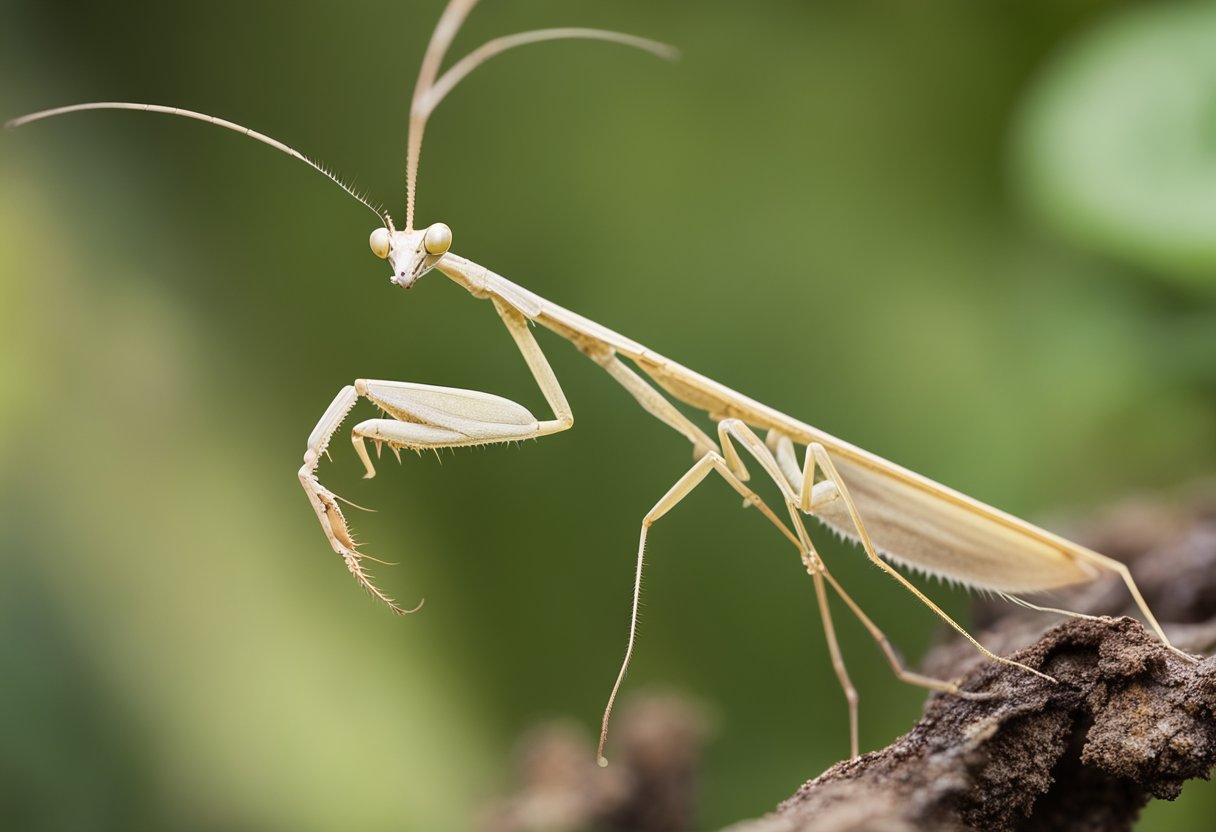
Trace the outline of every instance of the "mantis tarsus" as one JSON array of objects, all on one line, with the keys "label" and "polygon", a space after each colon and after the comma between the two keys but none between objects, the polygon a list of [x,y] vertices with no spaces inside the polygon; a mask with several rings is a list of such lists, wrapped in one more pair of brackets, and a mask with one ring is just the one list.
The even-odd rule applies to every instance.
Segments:
[{"label": "mantis tarsus", "polygon": [[[370,236],[372,252],[392,265],[391,283],[406,289],[434,268],[476,297],[490,300],[515,343],[554,416],[542,421],[514,401],[484,392],[394,381],[358,380],[339,391],[309,437],[299,479],[330,544],[359,584],[398,613],[408,613],[373,584],[336,496],[318,481],[316,470],[335,432],[361,397],[378,406],[388,417],[364,421],[353,428],[353,444],[370,478],[376,473],[365,442],[393,449],[439,449],[533,439],[572,428],[574,414],[531,328],[538,325],[568,340],[618,382],[651,415],[689,440],[697,459],[643,519],[638,551],[627,649],[603,717],[599,753],[601,763],[612,708],[633,653],[647,530],[714,472],[752,505],[756,507],[795,547],[814,585],[835,671],[849,703],[851,754],[858,754],[858,700],[837,645],[828,603],[829,586],[862,622],[900,679],[929,689],[965,696],[984,696],[906,670],[888,640],[835,579],[816,550],[803,519],[808,515],[861,544],[870,560],[893,577],[991,659],[1050,680],[1043,672],[990,653],[887,561],[1015,598],[1014,594],[1042,591],[1088,580],[1105,570],[1119,575],[1148,623],[1167,646],[1169,641],[1122,564],[984,504],[759,403],[650,350],[643,345],[553,303],[451,251],[452,231],[442,223],[414,228],[415,188],[424,128],[435,107],[473,69],[505,49],[546,40],[576,38],[611,41],[670,58],[675,50],[651,40],[601,30],[568,28],[533,31],[491,40],[439,74],[447,49],[477,0],[450,0],[428,45],[412,98],[407,153],[407,205],[403,228],[318,164],[282,143],[229,121],[175,108],[112,102],[82,104],[38,112],[9,122],[10,127],[60,114],[93,109],[135,109],[195,118],[240,132],[299,159],[325,175],[375,213],[381,225]],[[780,490],[789,525],[749,487],[747,456]],[[704,413],[718,425],[711,437],[672,403],[671,398]]]}]

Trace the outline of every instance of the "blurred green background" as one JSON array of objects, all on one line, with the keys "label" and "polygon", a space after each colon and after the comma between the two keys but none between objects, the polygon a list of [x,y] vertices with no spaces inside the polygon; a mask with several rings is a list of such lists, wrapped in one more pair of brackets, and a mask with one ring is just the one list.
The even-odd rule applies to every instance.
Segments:
[{"label": "blurred green background", "polygon": [[[0,137],[0,667],[0,826],[25,830],[396,830],[468,828],[479,805],[508,788],[512,739],[537,718],[572,714],[594,730],[623,650],[638,521],[690,462],[688,444],[648,417],[591,362],[554,336],[539,335],[576,412],[577,430],[532,444],[413,458],[367,482],[344,440],[320,475],[334,491],[379,513],[352,515],[371,553],[402,565],[376,569],[382,585],[405,603],[426,595],[425,611],[400,621],[359,592],[328,548],[295,478],[306,437],[339,386],[363,376],[492,390],[541,411],[544,404],[493,313],[435,273],[404,295],[367,248],[368,214],[301,164],[234,135],[178,119],[100,112],[39,124]],[[1216,24],[1211,5],[1161,7],[1176,23],[1122,3],[697,2],[516,0],[484,3],[456,44],[458,54],[495,35],[548,25],[600,25],[669,41],[684,50],[678,66],[605,44],[547,44],[499,57],[446,100],[429,126],[420,175],[419,220],[450,223],[459,253],[774,406],[1017,514],[1057,517],[1210,473],[1216,462],[1216,268],[1180,243],[1131,245],[1142,224],[1111,225],[1093,208],[1153,194],[1173,211],[1169,183],[1185,182],[1194,239],[1213,245],[1216,150],[1216,71],[1198,69],[1134,89],[1089,121],[1069,116],[1141,62],[1187,59],[1166,36]],[[402,215],[407,99],[440,2],[62,3],[3,0],[0,22],[0,114],[113,98],[173,104],[241,121],[321,159]],[[827,658],[809,581],[785,544],[720,482],[698,492],[653,532],[640,644],[627,692],[675,688],[708,703],[718,727],[706,764],[704,827],[763,812],[848,751],[845,709]],[[885,746],[917,718],[923,693],[896,683],[860,627],[838,615],[847,657],[862,696],[862,750]],[[935,619],[854,551],[824,543],[837,574],[914,659],[933,636]],[[1145,828],[1192,828],[1216,808],[1212,787],[1193,783],[1178,804],[1152,806]],[[1136,183],[1101,193],[1128,165],[1106,142],[1126,130],[1182,138],[1186,153],[1140,141]],[[1199,91],[1177,107],[1152,110],[1172,78],[1191,78]],[[1070,180],[1061,136],[1103,158]],[[965,613],[966,595],[933,587],[953,612]],[[1117,47],[1156,32],[1156,52]]]}]

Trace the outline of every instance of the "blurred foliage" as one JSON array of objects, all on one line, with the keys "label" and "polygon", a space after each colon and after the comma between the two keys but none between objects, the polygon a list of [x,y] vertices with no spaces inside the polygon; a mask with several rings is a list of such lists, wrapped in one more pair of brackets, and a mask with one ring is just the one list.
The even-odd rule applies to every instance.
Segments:
[{"label": "blurred foliage", "polygon": [[[167,117],[102,112],[4,133],[0,157],[0,382],[0,661],[0,822],[17,829],[460,829],[504,785],[511,739],[538,717],[564,713],[595,724],[622,654],[638,520],[690,463],[688,448],[572,348],[540,334],[578,417],[575,431],[526,445],[407,459],[368,483],[341,440],[321,476],[337,493],[379,512],[353,518],[371,553],[402,565],[377,569],[383,585],[404,602],[426,595],[425,611],[400,621],[364,598],[329,551],[295,479],[306,437],[337,389],[359,376],[487,389],[541,410],[544,404],[492,312],[434,274],[404,296],[366,247],[367,213],[298,163],[233,135]],[[781,409],[1020,515],[1057,516],[1211,472],[1216,461],[1216,307],[1152,276],[1163,261],[1113,259],[1043,234],[1015,209],[1008,144],[1031,83],[1122,3],[701,2],[513,0],[477,9],[455,51],[513,30],[567,24],[623,29],[678,44],[685,58],[675,67],[605,44],[549,44],[501,57],[454,93],[432,120],[422,158],[418,219],[450,223],[459,253]],[[326,161],[401,212],[407,94],[440,3],[66,3],[3,0],[0,30],[0,113],[106,98],[176,104],[246,123]],[[704,827],[762,811],[848,751],[845,708],[828,663],[809,580],[781,540],[719,483],[699,492],[653,532],[641,638],[630,689],[667,684],[714,703],[721,735],[709,751]],[[922,693],[895,683],[864,631],[841,614],[837,621],[862,699],[862,746],[884,745],[918,715]],[[936,627],[933,618],[850,549],[824,542],[836,574],[914,658]],[[1178,806],[1153,807],[1154,829],[1212,815],[1213,791],[1194,785]],[[965,613],[966,595],[932,588],[953,612]]]},{"label": "blurred foliage", "polygon": [[1033,206],[1046,220],[1077,241],[1167,277],[1175,277],[1216,292],[1216,47],[1216,3],[1205,0],[1127,9],[1103,21],[1050,64],[1029,95],[1018,143],[1019,181]]}]

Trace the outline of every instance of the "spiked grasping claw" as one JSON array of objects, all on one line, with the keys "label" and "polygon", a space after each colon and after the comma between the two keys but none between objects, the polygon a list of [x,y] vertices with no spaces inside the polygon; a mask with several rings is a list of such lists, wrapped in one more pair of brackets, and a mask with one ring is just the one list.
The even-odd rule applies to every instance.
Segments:
[{"label": "spiked grasping claw", "polygon": [[419,611],[425,603],[425,599],[421,599],[414,608],[406,609],[400,606],[391,598],[378,589],[371,580],[367,572],[363,567],[361,561],[364,556],[356,552],[342,553],[348,570],[363,587],[374,597],[386,604],[395,614],[402,615],[410,614]]},{"label": "spiked grasping claw", "polygon": [[[364,590],[399,614],[415,612],[423,603],[412,609],[402,608],[375,586],[363,562],[374,559],[360,551],[338,502],[346,502],[320,484],[316,475],[318,464],[339,427],[362,396],[392,418],[370,419],[355,426],[352,432],[353,447],[369,478],[376,474],[367,443],[374,443],[377,458],[386,444],[400,463],[401,448],[417,451],[510,442],[547,435],[569,428],[574,420],[552,374],[544,374],[542,387],[558,418],[541,422],[519,403],[483,392],[404,382],[360,379],[338,392],[309,437],[299,477],[329,543]],[[523,315],[506,308],[500,310],[513,334],[527,350],[537,350]],[[542,355],[535,362],[544,363]]]},{"label": "spiked grasping claw", "polygon": [[307,463],[300,469],[299,477],[332,548],[343,560],[349,572],[364,588],[371,595],[385,604],[396,614],[403,615],[415,612],[422,607],[424,600],[412,609],[403,608],[376,586],[362,562],[365,558],[373,559],[359,552],[339,503],[340,498],[321,485]]}]

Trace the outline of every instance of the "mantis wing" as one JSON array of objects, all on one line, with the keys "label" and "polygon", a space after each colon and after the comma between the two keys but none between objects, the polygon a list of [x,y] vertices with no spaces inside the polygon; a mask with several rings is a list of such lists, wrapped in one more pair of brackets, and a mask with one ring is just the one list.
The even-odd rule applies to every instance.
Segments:
[{"label": "mantis wing", "polygon": [[[1087,549],[866,452],[837,442],[824,443],[860,514],[863,523],[878,551],[889,561],[977,588],[1008,592],[1035,592],[1090,580],[1098,574]],[[815,510],[815,516],[839,534],[855,541],[860,538],[844,501],[838,499]]]}]

